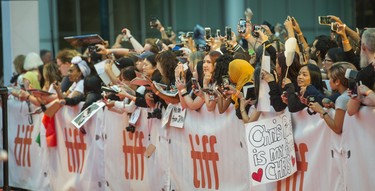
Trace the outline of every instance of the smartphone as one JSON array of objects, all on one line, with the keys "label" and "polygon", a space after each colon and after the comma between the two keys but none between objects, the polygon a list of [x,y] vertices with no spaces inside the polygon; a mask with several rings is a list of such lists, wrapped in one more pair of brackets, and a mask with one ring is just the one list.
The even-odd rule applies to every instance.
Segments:
[{"label": "smartphone", "polygon": [[259,36],[259,35],[258,31],[262,30],[262,29],[261,25],[256,25],[254,24],[252,28],[252,35],[256,38],[260,37]]},{"label": "smartphone", "polygon": [[246,29],[246,19],[242,18],[239,20],[239,28],[238,32],[241,33],[245,33]]},{"label": "smartphone", "polygon": [[335,22],[332,22],[331,25],[331,31],[337,32],[338,26],[339,25]]},{"label": "smartphone", "polygon": [[172,35],[172,27],[170,26],[168,26],[166,31],[166,35],[169,37],[173,36]]},{"label": "smartphone", "polygon": [[226,28],[225,26],[227,40],[232,40],[232,35],[231,37],[232,32],[231,27],[226,26]]},{"label": "smartphone", "polygon": [[320,25],[329,25],[327,26],[331,25],[332,21],[331,20],[328,16],[318,16],[318,20]]},{"label": "smartphone", "polygon": [[357,90],[358,84],[356,80],[357,79],[358,71],[353,70],[351,69],[347,69],[345,73],[345,78],[349,79],[348,80],[348,88],[351,92],[351,97],[355,97],[359,95],[358,94]]},{"label": "smartphone", "polygon": [[157,18],[155,17],[151,17],[150,22],[150,27],[152,28],[156,28],[157,26],[156,21],[157,23]]},{"label": "smartphone", "polygon": [[221,33],[220,29],[217,29],[216,32],[216,37],[220,38],[221,37]]},{"label": "smartphone", "polygon": [[207,27],[205,29],[205,34],[206,40],[209,40],[211,37],[211,28]]},{"label": "smartphone", "polygon": [[200,89],[200,87],[198,83],[196,78],[191,78],[192,85],[192,89],[194,89],[194,91],[199,91]]},{"label": "smartphone", "polygon": [[192,37],[193,37],[193,32],[187,32],[186,35],[187,38]]}]

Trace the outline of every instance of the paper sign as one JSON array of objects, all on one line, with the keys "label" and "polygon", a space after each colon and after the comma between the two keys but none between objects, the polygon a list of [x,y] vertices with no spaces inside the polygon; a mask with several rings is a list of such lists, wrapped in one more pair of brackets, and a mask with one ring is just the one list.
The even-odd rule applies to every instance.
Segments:
[{"label": "paper sign", "polygon": [[292,130],[291,117],[289,112],[285,111],[284,114],[271,118],[251,123],[245,124],[246,132],[246,141],[248,149],[251,182],[254,185],[264,184],[277,181],[291,176],[297,169],[296,158],[294,146],[293,132]]},{"label": "paper sign", "polygon": [[185,119],[186,109],[183,109],[181,105],[182,104],[175,104],[177,105],[173,105],[172,113],[171,117],[170,126],[176,127],[179,128],[183,128],[184,123]]},{"label": "paper sign", "polygon": [[[270,112],[271,110],[271,106],[269,93],[270,89],[268,84],[265,80],[261,79],[260,79],[259,91],[258,98],[258,102],[257,107],[258,111]],[[270,56],[264,56],[263,54],[262,60],[262,64],[261,66],[262,70],[264,70],[270,73]],[[261,78],[261,76],[259,77]]]},{"label": "paper sign", "polygon": [[171,104],[169,104],[165,112],[162,117],[162,127],[166,127],[165,126],[168,122],[169,121],[169,117],[173,108],[173,105]]},{"label": "paper sign", "polygon": [[[106,73],[104,68],[107,61],[108,60],[103,60],[105,61],[102,61],[94,65],[95,69],[96,69],[97,73],[102,80],[105,84],[106,85],[108,86],[111,82],[111,81],[107,73]],[[119,70],[115,64],[112,65],[112,70],[115,76],[119,76],[120,75],[120,71]]]},{"label": "paper sign", "polygon": [[138,120],[140,115],[141,109],[137,107],[133,113],[132,113],[130,118],[129,120],[129,124],[134,125],[135,125]]},{"label": "paper sign", "polygon": [[100,109],[105,106],[105,103],[101,101],[94,103],[88,107],[72,120],[72,124],[78,128],[81,128],[84,124],[85,123]]}]

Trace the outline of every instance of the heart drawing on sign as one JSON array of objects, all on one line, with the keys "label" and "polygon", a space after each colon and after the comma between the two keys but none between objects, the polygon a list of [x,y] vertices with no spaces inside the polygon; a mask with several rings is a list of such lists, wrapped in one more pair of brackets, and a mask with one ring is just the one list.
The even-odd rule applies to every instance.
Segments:
[{"label": "heart drawing on sign", "polygon": [[295,164],[295,157],[293,156],[291,156],[292,166],[296,165]]},{"label": "heart drawing on sign", "polygon": [[252,174],[252,178],[256,181],[261,182],[263,173],[263,169],[259,168],[257,172],[253,172]]}]

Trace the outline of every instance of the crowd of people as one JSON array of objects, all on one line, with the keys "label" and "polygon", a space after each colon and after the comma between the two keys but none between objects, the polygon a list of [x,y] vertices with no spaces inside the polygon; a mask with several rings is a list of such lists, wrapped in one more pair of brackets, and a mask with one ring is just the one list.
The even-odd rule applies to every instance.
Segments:
[{"label": "crowd of people", "polygon": [[[240,22],[236,30],[226,29],[226,34],[211,34],[211,30],[197,25],[192,32],[188,32],[177,35],[169,29],[165,28],[159,20],[149,24],[161,32],[161,38],[146,38],[143,45],[131,35],[131,30],[125,27],[117,37],[115,42],[111,47],[106,41],[80,53],[73,49],[65,49],[58,52],[55,60],[47,55],[48,51],[17,56],[14,60],[16,74],[12,80],[13,86],[21,88],[12,90],[12,95],[23,101],[27,101],[37,106],[44,107],[54,100],[58,100],[60,104],[73,106],[85,101],[82,111],[96,101],[103,100],[108,108],[115,112],[122,112],[132,113],[136,107],[154,108],[153,116],[159,117],[168,104],[181,104],[184,109],[199,110],[205,104],[208,111],[218,111],[223,114],[232,103],[235,108],[237,117],[247,123],[258,120],[262,110],[258,110],[259,90],[262,80],[268,83],[271,108],[275,113],[287,109],[291,112],[297,112],[307,108],[310,115],[319,114],[335,133],[341,134],[346,111],[349,115],[355,115],[362,105],[375,106],[375,28],[367,28],[362,31],[350,29],[338,16],[328,16],[331,23],[327,29],[327,35],[320,35],[310,42],[306,40],[296,18],[288,16],[282,25],[272,26],[268,23],[261,25],[254,25],[251,21],[252,13],[249,9],[245,11],[246,22]],[[104,61],[104,71],[110,80],[110,84],[103,83],[94,65]],[[39,89],[51,93],[38,95],[30,93],[29,89]],[[269,56],[269,70],[264,69],[265,56]],[[121,47],[124,43],[128,43],[134,48],[130,49]],[[107,86],[115,91],[102,91],[102,86]],[[326,110],[335,109],[335,114],[331,116]],[[114,66],[121,72],[118,76],[114,70]],[[159,87],[159,83],[165,86],[162,91]],[[164,92],[175,92],[172,95]]]}]

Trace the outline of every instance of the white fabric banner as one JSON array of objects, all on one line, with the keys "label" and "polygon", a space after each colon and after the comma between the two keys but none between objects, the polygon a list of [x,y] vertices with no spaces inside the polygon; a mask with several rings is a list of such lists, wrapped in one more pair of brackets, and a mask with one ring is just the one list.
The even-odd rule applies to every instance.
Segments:
[{"label": "white fabric banner", "polygon": [[45,150],[35,141],[40,132],[41,122],[41,115],[33,115],[31,119],[27,114],[36,109],[31,103],[30,108],[26,102],[20,102],[9,97],[8,104],[8,153],[9,175],[9,185],[15,187],[23,188],[31,190],[48,190],[48,179],[46,178],[48,175],[48,168],[45,164],[44,155]]},{"label": "white fabric banner", "polygon": [[55,119],[57,138],[57,147],[52,148],[48,148],[48,163],[52,190],[104,190],[105,183],[104,166],[104,162],[103,139],[101,139],[101,131],[103,120],[103,111],[100,110],[84,124],[83,128],[84,128],[87,134],[82,134],[71,122],[80,112],[81,105],[75,107],[63,106],[55,115]]},{"label": "white fabric banner", "polygon": [[[45,130],[41,122],[41,115],[33,115],[33,125],[29,125],[27,103],[9,99],[8,104],[8,123],[10,186],[33,190],[183,190],[224,190],[291,191],[302,190],[306,191],[325,190],[372,190],[375,186],[371,173],[375,170],[375,165],[372,159],[375,155],[375,150],[371,147],[375,144],[374,107],[363,107],[356,116],[346,116],[342,135],[335,134],[318,115],[310,116],[305,110],[291,114],[295,144],[297,171],[294,175],[276,183],[270,183],[257,186],[251,185],[251,175],[249,171],[249,161],[245,129],[242,121],[237,119],[232,105],[225,113],[207,112],[205,105],[198,111],[187,110],[183,128],[173,128],[168,123],[162,128],[161,120],[155,118],[147,119],[147,113],[153,110],[143,108],[136,124],[134,133],[127,132],[128,120],[127,114],[119,114],[105,110],[99,110],[83,127],[88,133],[84,135],[70,122],[80,111],[81,105],[75,107],[63,106],[55,116],[58,147],[45,147]],[[147,158],[143,154],[151,144],[157,149]],[[275,116],[274,112],[262,114],[261,118],[265,119]],[[40,131],[42,146],[36,144],[35,139]],[[331,117],[334,111],[329,111]]]},{"label": "white fabric banner", "polygon": [[[140,117],[136,124],[134,133],[129,132],[125,129],[128,127],[128,115],[125,113],[120,115],[120,114],[105,110],[104,136],[105,140],[104,148],[105,164],[105,174],[109,190],[169,190],[170,181],[168,175],[168,155],[167,140],[164,135],[166,130],[161,128],[161,120],[155,118],[151,119],[147,119],[147,112],[151,112],[151,109],[142,108],[141,111]],[[157,146],[155,151],[148,159],[144,155],[146,148],[151,144]]]},{"label": "white fabric banner", "polygon": [[337,153],[338,157],[342,159],[340,167],[344,176],[345,187],[347,191],[366,190],[374,190],[375,184],[373,173],[375,170],[375,165],[374,161],[375,155],[375,148],[374,150],[375,142],[375,107],[362,107],[357,115],[351,116],[346,115],[343,128],[341,152]]}]

